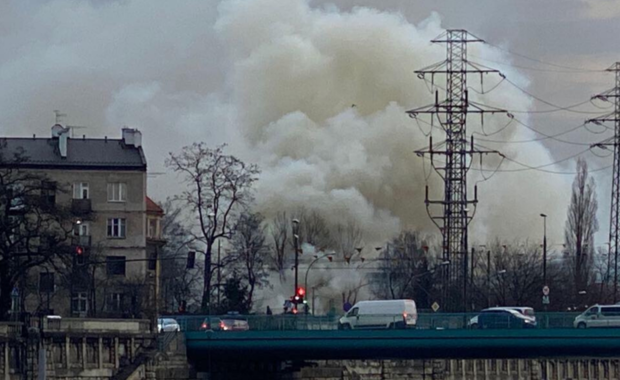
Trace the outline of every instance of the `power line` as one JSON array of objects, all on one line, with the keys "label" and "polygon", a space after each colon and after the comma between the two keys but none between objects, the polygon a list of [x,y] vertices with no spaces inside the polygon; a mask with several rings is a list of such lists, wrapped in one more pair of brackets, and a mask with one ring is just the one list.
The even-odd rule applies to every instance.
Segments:
[{"label": "power line", "polygon": [[[573,159],[584,154],[590,150],[591,153],[592,147],[589,148],[556,161],[551,162],[539,165],[533,165],[524,163],[509,157],[504,154],[501,154],[502,158],[522,167],[523,168],[507,169],[487,169],[480,167],[471,167],[471,170],[482,172],[489,172],[493,173],[498,172],[509,173],[522,172],[532,170],[551,174],[572,175],[577,174],[577,171],[560,171],[544,169],[544,168],[556,165],[563,162]],[[611,165],[603,167],[589,170],[591,172],[596,172],[605,170],[611,167]],[[487,149],[486,147],[476,144],[481,147]],[[442,161],[437,161],[441,163],[446,163]]]},{"label": "power line", "polygon": [[596,72],[601,73],[606,72],[603,70],[595,70],[585,71],[582,69],[546,69],[531,67],[523,66],[509,62],[493,60],[490,59],[472,55],[474,57],[477,59],[500,65],[527,70],[542,72],[567,73],[573,74],[577,73]]},{"label": "power line", "polygon": [[535,62],[554,67],[581,72],[590,72],[588,73],[597,72],[605,71],[603,70],[599,70],[587,69],[557,64],[545,61],[535,58],[527,56],[527,55],[503,48],[497,45],[491,43],[487,41],[485,41],[486,44],[500,50],[519,57],[525,59]]},{"label": "power line", "polygon": [[516,144],[538,142],[550,139],[554,141],[571,145],[584,146],[591,146],[593,143],[584,143],[569,141],[556,138],[558,137],[567,134],[582,128],[586,127],[587,123],[582,123],[582,124],[565,131],[558,133],[554,135],[549,135],[542,132],[526,124],[515,118],[515,122],[524,127],[545,137],[540,138],[525,140],[495,140],[491,139],[479,138],[476,140],[486,142],[508,144]]},{"label": "power line", "polygon": [[591,99],[582,102],[567,106],[560,106],[545,100],[533,94],[522,88],[512,81],[506,78],[506,81],[523,93],[536,100],[540,102],[555,108],[554,110],[528,111],[518,111],[510,110],[510,112],[517,113],[549,113],[553,112],[564,111],[583,114],[597,114],[600,112],[592,111],[582,111],[572,109],[591,102]]}]

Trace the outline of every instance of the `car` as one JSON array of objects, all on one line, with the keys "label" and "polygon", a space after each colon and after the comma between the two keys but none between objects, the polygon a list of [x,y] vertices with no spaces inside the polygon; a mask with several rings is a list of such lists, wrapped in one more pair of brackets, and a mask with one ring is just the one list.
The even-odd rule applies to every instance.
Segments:
[{"label": "car", "polygon": [[620,327],[620,305],[594,305],[575,318],[574,323],[574,328],[615,328]]},{"label": "car", "polygon": [[[530,317],[536,320],[534,309],[530,307],[514,306],[509,307],[494,307],[481,310],[484,312],[490,310],[515,310],[522,314],[522,315]],[[473,329],[478,328],[478,315],[472,317],[468,322],[468,327]]]},{"label": "car", "polygon": [[402,300],[383,300],[363,301],[357,302],[339,321],[338,328],[343,330],[354,329],[374,329],[397,328],[402,329],[415,327],[417,320],[417,311],[415,302],[412,300],[400,299]]},{"label": "car", "polygon": [[524,315],[518,311],[513,309],[498,309],[494,308],[482,311],[478,318],[478,328],[483,329],[512,329],[535,328],[537,324],[535,319],[532,317]]},{"label": "car", "polygon": [[201,331],[214,330],[221,330],[221,324],[222,322],[220,318],[216,317],[206,317],[201,324],[200,329]]},{"label": "car", "polygon": [[220,322],[220,330],[227,331],[246,331],[250,329],[249,325],[248,320],[237,312],[230,312],[225,315],[220,317],[219,316]]},{"label": "car", "polygon": [[159,318],[157,321],[158,325],[157,326],[159,332],[176,332],[181,331],[180,325],[179,325],[175,319],[169,318]]}]

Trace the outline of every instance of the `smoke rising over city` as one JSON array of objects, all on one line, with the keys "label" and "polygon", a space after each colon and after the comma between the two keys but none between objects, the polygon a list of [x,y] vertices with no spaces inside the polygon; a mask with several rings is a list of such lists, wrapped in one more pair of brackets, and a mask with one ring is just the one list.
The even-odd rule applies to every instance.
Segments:
[{"label": "smoke rising over city", "polygon": [[[345,11],[333,5],[319,6],[307,0],[277,1],[273,0],[204,2],[131,1],[85,2],[62,0],[36,3],[2,5],[2,25],[12,25],[2,44],[19,54],[0,58],[1,109],[4,116],[3,135],[49,134],[54,108],[66,113],[65,123],[88,128],[75,130],[76,135],[117,136],[122,125],[141,128],[151,172],[163,172],[164,155],[196,140],[213,144],[228,143],[230,152],[260,165],[262,172],[256,194],[258,210],[269,216],[279,210],[294,210],[300,206],[319,211],[333,225],[355,220],[364,231],[364,244],[383,242],[405,227],[437,232],[424,210],[424,187],[428,183],[433,198],[442,199],[442,185],[429,163],[413,152],[428,145],[429,125],[408,118],[404,111],[434,102],[429,83],[416,77],[413,71],[445,58],[445,48],[428,42],[446,27],[437,13],[414,25],[398,12],[359,7]],[[543,210],[559,219],[550,226],[550,234],[559,241],[572,177],[551,178],[544,173],[528,171],[513,173],[498,172],[478,186],[479,201],[470,240],[480,243],[498,236],[540,237],[537,215]],[[504,82],[486,96],[471,91],[470,98],[510,110],[529,110],[531,98]],[[520,162],[545,163],[555,161],[541,144],[511,145],[495,144],[489,146]],[[175,191],[176,181],[170,173],[150,178],[149,193],[159,199]],[[486,118],[483,132],[475,116],[470,116],[469,132],[493,133],[511,121],[502,114]],[[477,157],[471,168],[470,186],[490,176],[501,160],[487,155],[481,174]],[[470,59],[511,60],[501,51],[485,45],[472,45]],[[515,124],[492,136],[494,140],[522,140],[536,136]],[[501,69],[518,86],[528,87],[528,79],[515,69]],[[484,77],[486,90],[501,80],[489,75]],[[472,78],[469,85],[480,92],[479,78]],[[441,130],[431,131],[435,142],[442,140]],[[500,169],[521,168],[504,160]],[[443,86],[443,78],[437,76],[435,84]]]}]

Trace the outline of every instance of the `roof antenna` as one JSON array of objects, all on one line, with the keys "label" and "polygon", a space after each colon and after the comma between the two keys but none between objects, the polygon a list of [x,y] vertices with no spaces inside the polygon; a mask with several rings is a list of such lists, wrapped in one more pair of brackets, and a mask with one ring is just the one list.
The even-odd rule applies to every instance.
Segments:
[{"label": "roof antenna", "polygon": [[71,138],[74,138],[74,129],[86,129],[89,127],[85,126],[67,126],[67,128],[70,128],[71,132]]}]

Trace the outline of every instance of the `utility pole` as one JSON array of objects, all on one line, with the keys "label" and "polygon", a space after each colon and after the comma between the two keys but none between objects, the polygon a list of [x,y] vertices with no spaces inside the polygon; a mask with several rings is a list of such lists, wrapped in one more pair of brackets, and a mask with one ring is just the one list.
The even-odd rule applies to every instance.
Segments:
[{"label": "utility pole", "polygon": [[543,219],[543,286],[547,286],[547,240],[546,225],[547,215],[542,213],[540,215]]},{"label": "utility pole", "polygon": [[473,297],[474,291],[475,261],[475,249],[473,246],[471,249],[471,264],[470,285],[470,301],[469,306],[473,312],[474,309],[473,305],[474,307]]},{"label": "utility pole", "polygon": [[490,283],[491,263],[491,252],[489,249],[487,252],[487,308],[491,307],[490,306]]},{"label": "utility pole", "polygon": [[609,146],[613,146],[613,168],[611,198],[610,225],[609,240],[609,255],[614,255],[614,274],[613,301],[615,304],[618,300],[618,252],[620,241],[620,154],[619,151],[620,147],[620,62],[616,62],[610,67],[606,71],[615,73],[615,87],[600,94],[593,96],[592,99],[597,99],[614,103],[614,111],[596,118],[587,120],[586,123],[602,124],[606,122],[614,122],[614,136],[599,143],[592,145],[605,149]]},{"label": "utility pole", "polygon": [[[445,32],[430,42],[437,43],[445,43],[447,47],[447,59],[415,72],[422,79],[430,73],[432,83],[435,83],[435,75],[442,74],[446,76],[445,100],[439,101],[439,91],[435,90],[435,103],[408,111],[409,117],[416,118],[421,114],[431,114],[431,125],[436,117],[445,133],[445,140],[439,144],[433,145],[431,136],[428,150],[417,150],[416,154],[423,157],[429,154],[431,164],[443,179],[444,185],[444,195],[442,200],[428,200],[428,185],[426,191],[425,204],[430,217],[440,230],[443,237],[443,260],[452,263],[442,269],[442,296],[445,310],[454,311],[459,309],[466,310],[468,237],[468,225],[472,218],[469,214],[468,205],[477,206],[477,187],[474,188],[474,200],[467,197],[467,174],[470,164],[469,159],[475,154],[500,153],[496,151],[479,150],[475,147],[473,137],[469,140],[466,131],[467,114],[480,114],[482,119],[484,113],[498,113],[507,111],[486,106],[468,99],[467,80],[468,74],[479,74],[482,82],[483,74],[500,72],[471,62],[467,59],[467,45],[472,42],[485,42],[462,29],[453,29]],[[451,296],[463,285],[463,299],[460,304]],[[430,209],[432,205],[440,205],[443,209],[442,216],[434,216]],[[444,166],[437,167],[433,160],[436,155],[445,156]]]},{"label": "utility pole", "polygon": [[218,285],[218,305],[221,305],[221,286],[222,288],[221,280],[221,241],[222,240],[218,239],[217,259],[218,271],[218,275],[217,279]]}]

